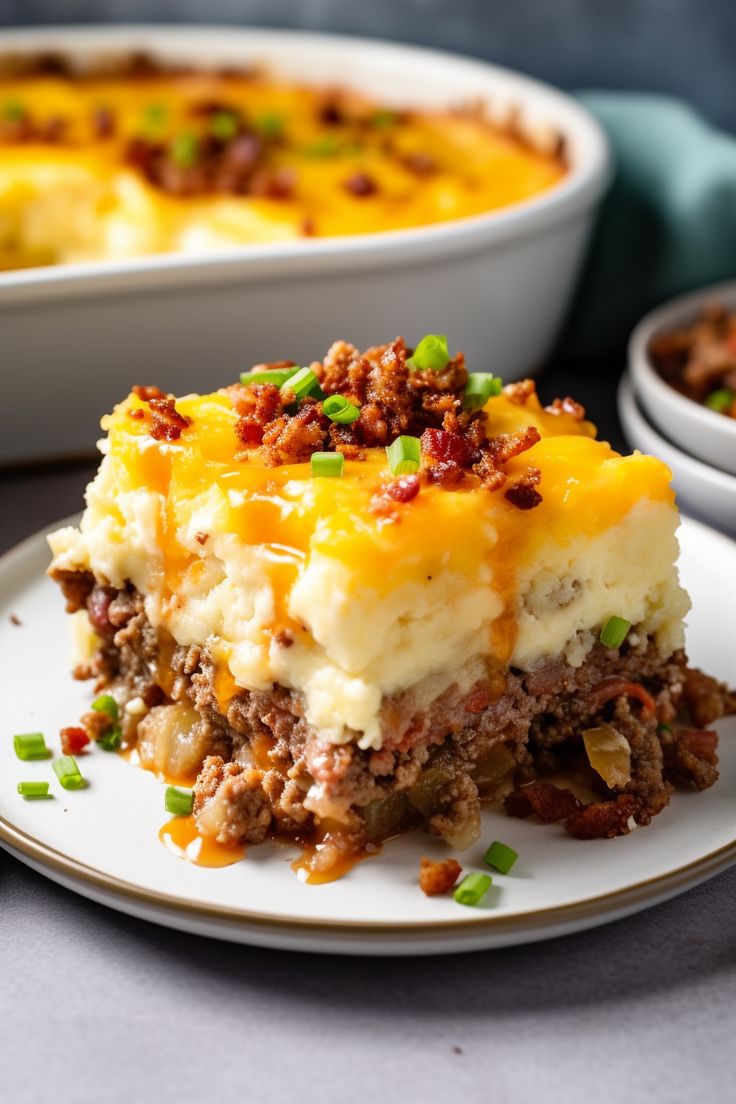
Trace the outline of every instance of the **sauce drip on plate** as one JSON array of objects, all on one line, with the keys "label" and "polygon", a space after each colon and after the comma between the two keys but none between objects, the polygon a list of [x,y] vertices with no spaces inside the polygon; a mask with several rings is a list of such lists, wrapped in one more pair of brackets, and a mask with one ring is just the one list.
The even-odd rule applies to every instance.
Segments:
[{"label": "sauce drip on plate", "polygon": [[206,867],[223,867],[239,862],[245,857],[246,851],[245,844],[222,844],[211,838],[200,835],[194,816],[176,816],[164,824],[159,831],[159,840],[171,853],[196,865]]}]

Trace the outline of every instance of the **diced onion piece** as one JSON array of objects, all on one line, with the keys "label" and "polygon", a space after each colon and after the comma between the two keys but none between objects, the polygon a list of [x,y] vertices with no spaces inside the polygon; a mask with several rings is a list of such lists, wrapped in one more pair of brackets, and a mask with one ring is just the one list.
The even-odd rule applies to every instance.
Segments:
[{"label": "diced onion piece", "polygon": [[407,812],[407,799],[404,793],[397,792],[376,800],[367,805],[362,811],[366,829],[367,838],[372,841],[385,839],[393,833],[398,831]]},{"label": "diced onion piece", "polygon": [[480,786],[490,786],[507,776],[515,768],[516,763],[506,744],[498,743],[491,747],[488,752],[479,758],[474,767],[472,773],[473,780]]},{"label": "diced onion piece", "polygon": [[423,771],[415,785],[409,789],[408,794],[409,801],[415,809],[427,818],[437,811],[439,794],[444,785],[450,780],[450,775],[441,769],[429,767]]},{"label": "diced onion piece", "polygon": [[587,756],[591,766],[599,775],[610,789],[620,789],[631,780],[631,749],[627,739],[611,725],[604,722],[601,726],[583,731],[582,736]]},{"label": "diced onion piece", "polygon": [[460,823],[455,825],[451,831],[441,831],[441,835],[452,848],[461,851],[465,850],[479,839],[481,834],[481,822],[479,809],[475,808],[470,811]]}]

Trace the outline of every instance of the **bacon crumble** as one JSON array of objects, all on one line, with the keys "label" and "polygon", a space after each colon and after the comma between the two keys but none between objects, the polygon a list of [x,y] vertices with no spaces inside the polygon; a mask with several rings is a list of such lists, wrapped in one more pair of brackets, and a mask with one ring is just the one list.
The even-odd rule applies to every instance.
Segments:
[{"label": "bacon crumble", "polygon": [[459,862],[452,858],[442,861],[434,861],[425,856],[420,859],[419,878],[419,885],[426,896],[437,896],[446,894],[453,888],[462,872],[462,868]]},{"label": "bacon crumble", "polygon": [[[441,371],[411,369],[407,363],[411,351],[400,337],[393,342],[367,349],[364,353],[343,340],[334,343],[323,360],[310,364],[324,396],[339,394],[359,407],[359,417],[350,424],[332,423],[323,413],[321,402],[308,395],[295,407],[295,398],[286,385],[281,389],[272,384],[233,384],[226,392],[238,416],[235,432],[243,450],[261,447],[264,461],[271,466],[307,461],[314,451],[340,451],[347,459],[362,459],[363,449],[384,447],[401,434],[421,437],[423,467],[415,480],[388,484],[374,497],[370,508],[380,516],[395,516],[394,503],[406,503],[415,498],[423,481],[451,489],[470,476],[492,493],[509,483],[505,498],[518,509],[529,510],[539,505],[543,497],[536,488],[542,476],[534,466],[512,477],[504,469],[507,462],[528,450],[541,439],[535,425],[489,437],[485,412],[462,409],[468,374],[462,354],[455,356]],[[524,405],[535,391],[534,382],[530,380],[510,385],[504,391],[516,404]],[[259,366],[255,371],[291,366],[292,362]]]},{"label": "bacon crumble", "polygon": [[[150,434],[155,440],[172,442],[179,439],[183,430],[192,424],[192,419],[176,410],[175,399],[154,385],[146,386],[135,385],[132,390],[137,397],[148,404],[151,412],[151,421]],[[140,418],[142,414],[132,409],[129,413],[135,418]]]}]

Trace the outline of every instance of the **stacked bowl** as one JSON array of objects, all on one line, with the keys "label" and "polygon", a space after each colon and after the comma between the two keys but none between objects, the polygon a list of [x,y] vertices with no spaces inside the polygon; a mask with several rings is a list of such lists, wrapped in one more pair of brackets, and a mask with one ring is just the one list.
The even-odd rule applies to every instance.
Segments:
[{"label": "stacked bowl", "polygon": [[629,367],[621,382],[618,397],[619,415],[630,447],[659,456],[672,469],[674,486],[681,507],[687,512],[730,534],[736,535],[736,419],[689,397],[674,388],[658,371],[652,356],[652,345],[665,335],[672,334],[692,325],[709,307],[716,305],[732,315],[736,314],[736,281],[707,288],[671,301],[647,315],[635,329],[629,344]]}]

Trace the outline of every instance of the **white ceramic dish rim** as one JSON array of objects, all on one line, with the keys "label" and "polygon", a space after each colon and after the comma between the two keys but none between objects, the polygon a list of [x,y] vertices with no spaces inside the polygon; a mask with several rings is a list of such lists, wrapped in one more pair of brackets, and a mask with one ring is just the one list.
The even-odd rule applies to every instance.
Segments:
[{"label": "white ceramic dish rim", "polygon": [[676,417],[689,422],[711,435],[716,434],[726,445],[730,444],[736,451],[736,420],[729,419],[682,395],[664,381],[656,371],[648,354],[649,344],[652,338],[676,326],[692,321],[702,307],[710,302],[719,301],[731,309],[736,309],[736,281],[731,280],[699,289],[670,300],[648,313],[636,326],[629,341],[628,358],[634,390],[640,398],[644,387]]},{"label": "white ceramic dish rim", "polygon": [[[736,501],[736,477],[696,459],[679,449],[657,431],[642,413],[637,403],[633,383],[627,372],[619,383],[618,402],[622,422],[628,421],[635,427],[635,431],[650,439],[651,445],[647,444],[646,450],[656,455],[671,467],[675,463],[687,471],[693,477],[709,483],[712,488],[729,495]],[[672,456],[672,462],[668,461],[668,456]]]},{"label": "white ceramic dish rim", "polygon": [[[253,931],[263,933],[255,942],[268,943],[268,932],[291,930],[303,936],[303,949],[327,949],[309,940],[324,935],[395,937],[388,947],[381,942],[380,953],[407,953],[410,945],[401,945],[402,937],[417,936],[414,954],[431,948],[433,937],[451,933],[459,937],[456,947],[441,946],[443,950],[472,949],[474,935],[489,931],[516,944],[564,934],[589,920],[593,926],[613,920],[670,897],[721,872],[736,863],[736,839],[661,875],[645,878],[623,888],[565,904],[499,916],[493,914],[455,920],[390,921],[318,920],[299,916],[287,917],[211,903],[205,905],[190,898],[152,892],[70,857],[0,817],[0,846],[52,879],[88,897],[121,909],[120,898],[125,902],[121,910],[174,927],[186,927],[184,915],[196,916],[208,934],[253,942]],[[33,555],[45,528],[0,557],[0,568],[13,569]],[[723,542],[732,556],[732,543],[728,538],[690,518],[687,526],[707,532],[708,539]],[[59,524],[73,522],[69,517]]]},{"label": "white ceramic dish rim", "polygon": [[480,91],[493,80],[518,93],[519,102],[542,100],[549,106],[549,123],[568,138],[574,134],[580,157],[560,183],[537,196],[495,211],[422,227],[369,234],[244,246],[200,255],[166,254],[124,260],[52,266],[0,273],[0,305],[80,294],[115,293],[126,288],[158,285],[165,276],[168,285],[217,279],[278,277],[283,272],[337,271],[390,264],[409,265],[429,256],[437,258],[499,246],[551,229],[596,203],[612,178],[609,144],[601,127],[583,106],[561,91],[520,73],[461,55],[379,40],[296,31],[226,26],[178,26],[129,24],[103,28],[90,26],[22,28],[0,31],[0,52],[29,52],[56,49],[74,54],[145,49],[165,55],[188,49],[201,58],[204,38],[221,36],[224,44],[242,39],[245,57],[274,55],[279,46],[306,51],[359,50],[364,57],[420,62],[429,69],[477,73]]}]

